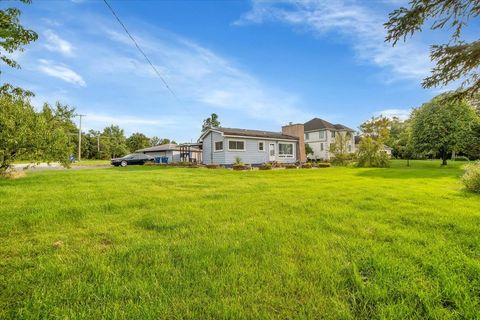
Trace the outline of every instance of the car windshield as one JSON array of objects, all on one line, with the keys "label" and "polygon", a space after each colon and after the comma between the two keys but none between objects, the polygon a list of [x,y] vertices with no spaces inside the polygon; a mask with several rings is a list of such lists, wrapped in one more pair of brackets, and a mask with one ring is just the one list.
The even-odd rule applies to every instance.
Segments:
[{"label": "car windshield", "polygon": [[134,154],[129,154],[127,155],[126,155],[122,158],[132,158],[136,155]]}]

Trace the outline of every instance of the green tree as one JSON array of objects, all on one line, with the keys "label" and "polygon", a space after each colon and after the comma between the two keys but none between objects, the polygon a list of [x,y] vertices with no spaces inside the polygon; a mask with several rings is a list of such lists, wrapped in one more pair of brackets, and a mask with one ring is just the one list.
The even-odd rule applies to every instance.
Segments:
[{"label": "green tree", "polygon": [[147,148],[150,144],[150,139],[143,134],[136,132],[138,133],[134,133],[129,137],[128,137],[126,141],[128,148],[130,152],[135,152],[135,151],[140,149]]},{"label": "green tree", "polygon": [[314,152],[311,146],[307,143],[305,143],[305,151],[306,155],[313,155]]},{"label": "green tree", "polygon": [[[19,19],[21,12],[18,8],[10,7],[5,9],[0,9],[0,49],[0,60],[7,65],[13,68],[20,68],[20,66],[12,57],[7,55],[6,53],[12,54],[16,51],[23,51],[23,46],[37,40],[38,36],[33,30],[25,29],[20,23]],[[14,87],[6,83],[1,85],[0,89],[0,93],[7,94],[12,94],[18,97],[20,95],[32,95],[32,93],[19,88]],[[32,2],[29,0],[19,0],[22,2],[27,4]]]},{"label": "green tree", "polygon": [[352,141],[352,136],[350,132],[337,132],[334,142],[330,144],[329,152],[333,154],[334,156],[331,162],[336,165],[346,165],[352,158],[350,154],[351,147]]},{"label": "green tree", "polygon": [[449,154],[464,151],[467,143],[472,134],[474,125],[478,121],[478,117],[472,107],[467,102],[450,99],[449,94],[444,94],[434,98],[429,102],[424,104],[419,108],[414,110],[412,120],[412,133],[415,150],[421,152],[434,152],[440,155],[442,161],[442,165],[446,165]]},{"label": "green tree", "polygon": [[159,137],[155,136],[151,138],[150,141],[150,146],[156,146],[161,144],[161,139]]},{"label": "green tree", "polygon": [[480,159],[480,116],[477,117],[477,122],[472,126],[472,130],[471,134],[466,143],[466,147],[464,151],[464,152],[471,160],[474,159]]},{"label": "green tree", "polygon": [[391,122],[388,118],[381,116],[377,117],[374,117],[360,125],[361,137],[362,137],[357,154],[358,166],[365,167],[388,167],[389,163],[388,155],[385,153],[384,148],[385,143],[390,137],[390,132]]},{"label": "green tree", "polygon": [[111,157],[112,158],[122,156],[128,153],[128,147],[126,142],[126,138],[124,134],[124,130],[118,126],[112,125],[107,127],[103,130],[102,137],[102,157],[105,158]]},{"label": "green tree", "polygon": [[402,137],[407,129],[409,124],[409,120],[403,121],[397,117],[390,118],[390,131],[388,139],[386,139],[385,144],[392,148],[392,155],[397,158],[402,158],[402,153],[400,150],[404,146],[400,144],[404,142],[404,139]]},{"label": "green tree", "polygon": [[401,39],[406,40],[407,36],[411,36],[418,31],[422,31],[422,27],[427,21],[431,22],[430,29],[434,30],[447,28],[453,30],[450,40],[447,44],[433,45],[431,49],[431,58],[436,64],[432,71],[431,75],[423,80],[422,85],[425,89],[447,84],[460,79],[464,80],[455,95],[448,96],[448,98],[467,98],[479,93],[480,87],[480,76],[478,72],[480,64],[480,40],[467,42],[463,36],[462,30],[472,19],[477,18],[480,13],[480,0],[410,0],[408,8],[402,7],[393,11],[389,16],[389,20],[385,25],[387,32],[386,40],[395,44]]},{"label": "green tree", "polygon": [[69,156],[73,151],[73,146],[72,139],[69,133],[69,126],[74,110],[59,104],[54,109],[46,103],[40,112],[36,112],[29,100],[22,96],[15,96],[4,94],[0,94],[0,174],[4,174],[7,170],[11,168],[11,164],[17,159],[36,161],[58,161],[67,166]]},{"label": "green tree", "polygon": [[220,125],[220,121],[218,120],[218,116],[216,113],[212,113],[210,117],[206,118],[203,122],[202,128],[202,132],[206,131],[208,128],[215,127],[219,127]]},{"label": "green tree", "polygon": [[413,140],[412,129],[410,125],[407,125],[404,130],[400,133],[399,138],[396,140],[395,145],[399,157],[407,160],[407,166],[410,166],[410,161],[415,155],[415,150]]}]

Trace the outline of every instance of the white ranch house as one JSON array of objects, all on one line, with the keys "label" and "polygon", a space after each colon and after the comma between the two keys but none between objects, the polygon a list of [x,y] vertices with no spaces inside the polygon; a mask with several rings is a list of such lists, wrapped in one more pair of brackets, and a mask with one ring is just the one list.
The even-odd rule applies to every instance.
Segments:
[{"label": "white ranch house", "polygon": [[219,128],[209,128],[200,136],[199,141],[202,145],[202,158],[204,164],[230,165],[234,163],[238,156],[244,163],[255,165],[260,165],[264,163],[275,161],[281,163],[296,163],[299,159],[299,137],[278,132],[217,127]]}]

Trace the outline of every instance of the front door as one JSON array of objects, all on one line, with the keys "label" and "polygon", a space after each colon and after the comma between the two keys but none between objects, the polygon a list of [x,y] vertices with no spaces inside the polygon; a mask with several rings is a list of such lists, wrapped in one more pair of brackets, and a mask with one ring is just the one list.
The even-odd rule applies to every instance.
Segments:
[{"label": "front door", "polygon": [[269,161],[274,161],[276,160],[275,153],[275,143],[270,143],[269,146]]}]

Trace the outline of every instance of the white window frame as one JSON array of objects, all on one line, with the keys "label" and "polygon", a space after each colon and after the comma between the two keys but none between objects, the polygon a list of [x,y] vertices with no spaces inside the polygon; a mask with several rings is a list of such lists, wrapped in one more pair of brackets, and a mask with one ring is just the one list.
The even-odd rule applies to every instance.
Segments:
[{"label": "white window frame", "polygon": [[325,130],[322,130],[318,131],[318,139],[320,140],[325,139]]},{"label": "white window frame", "polygon": [[[278,157],[281,158],[293,158],[295,155],[295,144],[293,143],[283,142],[279,142],[277,147],[278,153]],[[292,146],[292,154],[281,154],[280,151],[280,145],[283,145],[281,144],[290,145]]]},{"label": "white window frame", "polygon": [[322,143],[324,142],[320,143],[320,151],[324,151],[324,143]]},{"label": "white window frame", "polygon": [[[245,140],[237,139],[228,139],[228,151],[237,152],[242,152],[246,151],[246,142]],[[243,149],[230,149],[230,142],[243,142]]]},{"label": "white window frame", "polygon": [[[224,141],[222,140],[218,140],[220,141],[215,141],[214,144],[214,152],[219,152],[224,150]],[[218,142],[222,142],[222,149],[217,149],[216,145]]]},{"label": "white window frame", "polygon": [[331,131],[331,138],[335,138],[336,136],[336,132],[335,131]]},{"label": "white window frame", "polygon": [[310,134],[311,133],[307,132],[305,134],[305,140],[310,140]]},{"label": "white window frame", "polygon": [[[257,148],[259,152],[265,152],[265,141],[258,141]],[[262,149],[263,147],[262,151],[260,148],[260,144],[262,144]]]}]

